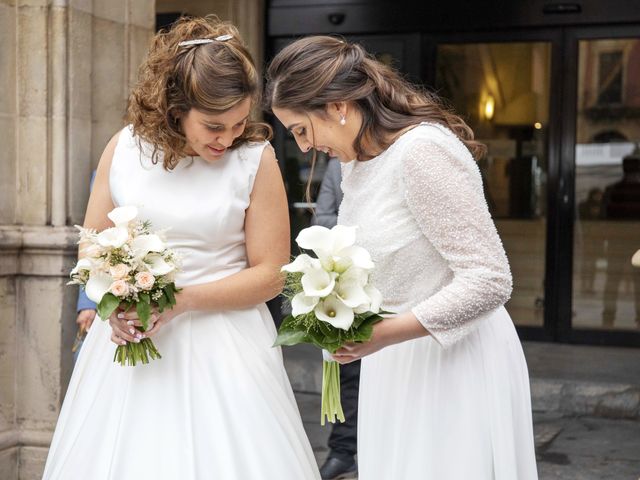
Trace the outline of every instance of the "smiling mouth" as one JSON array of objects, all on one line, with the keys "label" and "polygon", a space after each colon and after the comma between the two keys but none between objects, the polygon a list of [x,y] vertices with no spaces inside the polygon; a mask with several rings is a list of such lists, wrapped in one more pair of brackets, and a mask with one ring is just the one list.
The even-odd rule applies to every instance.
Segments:
[{"label": "smiling mouth", "polygon": [[226,148],[219,149],[211,146],[207,145],[207,148],[215,155],[221,155],[225,153],[226,149]]}]

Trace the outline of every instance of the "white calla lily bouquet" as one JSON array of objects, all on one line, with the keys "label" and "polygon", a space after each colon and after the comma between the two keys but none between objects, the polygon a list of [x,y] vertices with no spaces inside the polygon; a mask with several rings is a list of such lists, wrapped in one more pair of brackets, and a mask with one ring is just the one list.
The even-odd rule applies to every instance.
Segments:
[{"label": "white calla lily bouquet", "polygon": [[[78,226],[82,256],[70,274],[72,280],[68,283],[84,286],[88,298],[97,304],[97,312],[102,320],[107,320],[116,309],[127,311],[135,309],[144,331],[148,330],[152,310],[163,311],[176,305],[175,293],[179,291],[174,282],[174,275],[178,268],[179,259],[176,253],[167,248],[162,232],[152,233],[150,222],[139,221],[137,207],[125,206],[111,210],[108,216],[115,226],[99,232]],[[129,343],[117,347],[113,361],[124,365],[146,364],[151,359],[162,358],[151,339],[143,338],[140,343]]]},{"label": "white calla lily bouquet", "polygon": [[[331,354],[347,343],[366,342],[371,338],[374,324],[382,320],[382,314],[390,313],[380,310],[382,299],[380,292],[369,282],[369,276],[374,267],[370,254],[366,249],[356,245],[356,227],[338,225],[330,229],[320,226],[313,226],[301,231],[295,241],[302,250],[312,251],[316,257],[304,253],[297,256],[292,263],[281,268],[287,274],[284,293],[291,305],[292,313],[284,319],[277,336],[275,346],[305,343],[313,344]],[[325,354],[323,364],[321,424],[325,425],[325,417],[333,424],[337,417],[341,422],[345,421],[340,399],[340,365]]]}]

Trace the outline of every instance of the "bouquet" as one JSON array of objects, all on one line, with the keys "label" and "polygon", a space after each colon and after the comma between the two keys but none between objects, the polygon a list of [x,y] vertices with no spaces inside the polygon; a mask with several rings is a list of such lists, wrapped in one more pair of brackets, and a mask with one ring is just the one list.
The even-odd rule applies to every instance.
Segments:
[{"label": "bouquet", "polygon": [[[179,291],[174,284],[174,275],[177,270],[179,260],[176,253],[167,248],[163,236],[163,232],[152,233],[150,222],[137,220],[138,212],[136,207],[126,206],[116,208],[107,215],[115,226],[99,233],[95,230],[76,226],[79,231],[82,257],[70,273],[71,279],[69,283],[84,286],[87,296],[97,304],[97,312],[102,320],[107,320],[118,307],[125,312],[135,308],[143,331],[147,331],[152,309],[156,309],[160,312],[167,308],[171,308],[176,305],[175,294]],[[139,362],[146,364],[151,359],[162,358],[151,339],[144,337],[140,343],[129,343],[117,347],[113,361],[124,365],[135,365]]]},{"label": "bouquet", "polygon": [[321,414],[321,424],[325,425],[325,417],[333,424],[337,416],[341,423],[345,421],[340,398],[340,365],[329,356],[346,343],[368,341],[371,337],[374,324],[382,320],[381,314],[390,313],[380,311],[382,298],[380,293],[369,281],[369,275],[375,267],[367,250],[355,245],[356,228],[339,225],[330,229],[319,226],[313,226],[301,231],[296,240],[299,248],[314,252],[315,257],[304,253],[297,256],[292,263],[281,268],[287,274],[283,293],[291,305],[292,313],[286,317],[280,327],[274,346],[308,343],[313,344],[324,350]]}]

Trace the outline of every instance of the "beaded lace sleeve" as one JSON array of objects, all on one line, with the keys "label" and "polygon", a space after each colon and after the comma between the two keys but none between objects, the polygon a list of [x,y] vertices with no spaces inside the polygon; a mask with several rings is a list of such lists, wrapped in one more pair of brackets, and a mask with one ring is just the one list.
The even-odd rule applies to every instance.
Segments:
[{"label": "beaded lace sleeve", "polygon": [[507,259],[484,197],[479,169],[469,152],[461,144],[423,139],[417,139],[407,149],[403,160],[403,178],[405,199],[420,229],[447,263],[452,273],[451,281],[434,294],[420,301],[411,311],[442,347],[449,347],[469,333],[478,317],[504,304],[509,299],[512,288],[512,279]]}]

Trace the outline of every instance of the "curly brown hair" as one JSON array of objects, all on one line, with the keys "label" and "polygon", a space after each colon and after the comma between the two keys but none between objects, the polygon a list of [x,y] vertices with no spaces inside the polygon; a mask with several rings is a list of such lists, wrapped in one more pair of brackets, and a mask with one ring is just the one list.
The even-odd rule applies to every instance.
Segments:
[{"label": "curly brown hair", "polygon": [[338,38],[327,36],[313,36],[300,39],[289,45],[276,55],[268,69],[266,94],[267,108],[282,108],[301,113],[312,111],[323,116],[329,103],[353,102],[362,115],[363,123],[353,144],[358,160],[367,160],[389,147],[399,132],[420,122],[433,122],[445,126],[457,135],[477,160],[486,154],[486,146],[474,140],[473,131],[461,118],[446,107],[438,97],[409,83],[398,72],[375,59],[359,45],[350,43]]},{"label": "curly brown hair", "polygon": [[[236,27],[227,22],[222,22],[217,16],[211,15],[203,18],[183,17],[176,21],[169,30],[160,30],[153,39],[147,57],[139,69],[138,80],[129,97],[126,117],[138,139],[148,142],[153,148],[152,159],[155,164],[161,159],[165,169],[172,170],[181,159],[189,155],[186,137],[182,131],[179,119],[193,108],[206,113],[219,114],[229,110],[249,96],[254,104],[259,102],[261,88],[259,76],[249,52],[244,44]],[[272,133],[271,127],[264,123],[249,120],[242,135],[234,140],[231,149],[246,142],[270,140]],[[180,42],[195,39],[214,39],[211,43],[180,46]],[[223,35],[230,35],[229,39],[222,41],[214,40]]]}]

